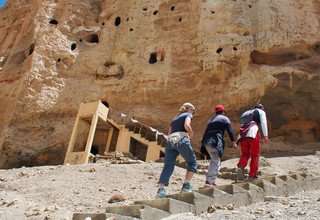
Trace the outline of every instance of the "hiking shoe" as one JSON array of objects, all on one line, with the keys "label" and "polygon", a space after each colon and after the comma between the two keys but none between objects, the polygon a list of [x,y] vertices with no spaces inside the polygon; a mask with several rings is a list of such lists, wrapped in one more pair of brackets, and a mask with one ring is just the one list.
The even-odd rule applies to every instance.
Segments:
[{"label": "hiking shoe", "polygon": [[258,176],[249,176],[247,180],[248,181],[254,181],[258,179]]},{"label": "hiking shoe", "polygon": [[245,174],[244,176],[243,168],[239,167],[238,169],[237,167],[237,181],[242,181],[246,179]]},{"label": "hiking shoe", "polygon": [[214,183],[209,183],[207,180],[204,185],[206,187],[213,187],[218,186]]},{"label": "hiking shoe", "polygon": [[182,187],[181,192],[192,192],[192,188],[190,183],[184,183]]},{"label": "hiking shoe", "polygon": [[159,188],[156,195],[156,199],[165,198],[166,194],[166,192],[164,188]]}]

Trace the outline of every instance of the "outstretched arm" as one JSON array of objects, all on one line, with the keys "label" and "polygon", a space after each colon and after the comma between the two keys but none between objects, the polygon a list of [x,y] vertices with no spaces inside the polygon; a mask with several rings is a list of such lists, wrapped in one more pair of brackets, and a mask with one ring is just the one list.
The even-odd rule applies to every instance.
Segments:
[{"label": "outstretched arm", "polygon": [[170,135],[172,132],[172,127],[170,126],[168,131],[168,135]]},{"label": "outstretched arm", "polygon": [[260,112],[259,110],[260,117],[261,127],[263,136],[262,140],[263,138],[263,142],[267,143],[268,141],[268,132],[267,123],[266,114],[265,112],[261,110]]},{"label": "outstretched arm", "polygon": [[227,132],[231,141],[232,141],[232,147],[237,147],[236,141],[235,140],[234,133],[232,128],[231,123],[227,123],[226,126],[227,124]]},{"label": "outstretched arm", "polygon": [[193,136],[193,131],[191,127],[191,118],[189,117],[188,116],[185,120],[184,127],[188,134],[190,138],[190,140]]}]

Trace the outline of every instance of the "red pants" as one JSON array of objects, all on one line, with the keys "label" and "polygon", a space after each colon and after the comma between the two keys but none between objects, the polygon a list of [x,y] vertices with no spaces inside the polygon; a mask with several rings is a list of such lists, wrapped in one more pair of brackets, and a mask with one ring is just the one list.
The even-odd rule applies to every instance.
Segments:
[{"label": "red pants", "polygon": [[249,176],[252,177],[257,175],[258,171],[259,160],[260,144],[260,138],[258,133],[255,138],[244,138],[244,139],[240,141],[241,152],[241,156],[237,166],[241,168],[245,168],[247,165],[249,159],[251,156],[250,169]]}]

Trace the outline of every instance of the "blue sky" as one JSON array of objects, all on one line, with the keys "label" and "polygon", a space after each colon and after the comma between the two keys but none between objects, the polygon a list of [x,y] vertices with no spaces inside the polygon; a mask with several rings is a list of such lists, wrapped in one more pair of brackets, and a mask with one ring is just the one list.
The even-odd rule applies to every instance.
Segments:
[{"label": "blue sky", "polygon": [[7,0],[0,0],[0,7],[2,7],[5,3]]}]

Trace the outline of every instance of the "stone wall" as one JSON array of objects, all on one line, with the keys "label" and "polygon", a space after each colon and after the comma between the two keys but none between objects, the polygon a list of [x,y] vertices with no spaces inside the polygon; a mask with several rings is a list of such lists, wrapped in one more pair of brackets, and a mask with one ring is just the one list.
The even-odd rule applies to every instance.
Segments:
[{"label": "stone wall", "polygon": [[220,0],[159,0],[155,1],[75,0],[10,0],[0,11],[0,36],[4,36],[0,46],[0,167],[7,168],[12,167],[62,163],[80,102],[90,102],[100,99],[108,103],[113,118],[118,119],[120,111],[165,133],[168,128],[170,121],[185,101],[193,103],[197,110],[192,125],[196,133],[193,143],[197,149],[208,120],[213,115],[213,106],[223,103],[236,131],[239,126],[237,120],[241,112],[259,102],[264,103],[267,113],[271,138],[281,137],[285,141],[300,143],[318,141],[320,137],[319,115],[319,82],[320,38],[319,34],[320,2],[309,0],[267,0],[224,1]]}]

